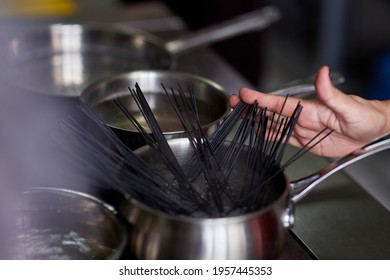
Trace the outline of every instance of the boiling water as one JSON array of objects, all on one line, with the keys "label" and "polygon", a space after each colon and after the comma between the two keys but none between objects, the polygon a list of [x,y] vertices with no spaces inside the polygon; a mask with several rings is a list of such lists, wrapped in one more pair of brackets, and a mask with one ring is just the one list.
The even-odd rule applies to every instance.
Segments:
[{"label": "boiling water", "polygon": [[65,259],[105,259],[114,253],[114,249],[99,244],[99,240],[89,238],[80,234],[75,231],[70,231],[66,233],[55,232],[50,228],[31,228],[33,229],[22,230],[16,235],[14,243],[14,257],[17,259],[52,259],[56,260]]},{"label": "boiling water", "polygon": [[110,258],[118,251],[122,236],[119,233],[115,225],[112,215],[97,203],[91,199],[65,192],[42,191],[40,192],[29,192],[24,195],[13,214],[14,220],[13,230],[14,234],[11,240],[13,251],[11,257],[15,259],[105,259]]}]

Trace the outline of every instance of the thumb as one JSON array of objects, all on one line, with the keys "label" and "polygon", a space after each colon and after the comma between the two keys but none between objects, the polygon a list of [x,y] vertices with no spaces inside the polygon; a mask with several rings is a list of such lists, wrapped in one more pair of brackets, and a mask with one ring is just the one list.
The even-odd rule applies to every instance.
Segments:
[{"label": "thumb", "polygon": [[330,76],[330,70],[328,66],[324,66],[319,69],[316,77],[315,84],[316,91],[317,95],[321,102],[336,112],[342,112],[351,100],[347,95],[343,93],[334,86],[331,81]]}]

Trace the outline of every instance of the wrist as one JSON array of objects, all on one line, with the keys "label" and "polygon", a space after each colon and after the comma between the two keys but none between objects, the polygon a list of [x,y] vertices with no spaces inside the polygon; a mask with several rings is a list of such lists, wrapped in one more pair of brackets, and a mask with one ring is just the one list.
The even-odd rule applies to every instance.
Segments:
[{"label": "wrist", "polygon": [[384,125],[383,134],[389,134],[390,132],[390,100],[380,102],[382,103],[382,106],[381,111],[384,115],[385,123]]}]

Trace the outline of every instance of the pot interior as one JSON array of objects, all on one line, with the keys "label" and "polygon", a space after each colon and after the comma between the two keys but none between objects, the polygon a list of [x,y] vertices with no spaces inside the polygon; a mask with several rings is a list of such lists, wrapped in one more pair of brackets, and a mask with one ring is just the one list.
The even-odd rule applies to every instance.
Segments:
[{"label": "pot interior", "polygon": [[[134,126],[119,107],[113,101],[114,98],[118,98],[128,110],[147,131],[150,131],[148,126],[137,105],[130,93],[128,87],[133,88],[136,82],[142,91],[163,133],[168,133],[183,132],[183,127],[173,107],[169,98],[166,94],[162,85],[166,88],[169,94],[173,89],[177,97],[179,86],[188,98],[192,91],[195,95],[200,124],[205,127],[215,124],[223,118],[229,110],[227,101],[227,97],[222,88],[212,82],[190,75],[186,75],[181,73],[164,71],[139,71],[116,77],[93,85],[86,90],[82,96],[86,101],[93,106],[104,122],[110,126],[120,130],[138,132]],[[182,101],[178,97],[179,107],[184,108]]]},{"label": "pot interior", "polygon": [[[199,218],[233,217],[249,215],[260,210],[271,207],[274,202],[289,192],[289,187],[284,173],[277,166],[272,172],[272,178],[256,178],[251,186],[251,180],[255,172],[261,173],[260,169],[252,171],[247,171],[248,154],[248,150],[244,150],[236,159],[233,167],[222,180],[218,178],[222,184],[220,189],[216,189],[216,185],[211,185],[206,183],[205,174],[197,174],[192,181],[192,185],[202,197],[209,199],[205,210],[200,207],[189,214],[190,217]],[[196,170],[199,165],[187,139],[183,138],[169,140],[169,144],[179,163],[186,172],[191,172],[191,170]],[[135,150],[135,153],[161,175],[166,181],[171,182],[175,180],[175,176],[168,170],[166,165],[156,151],[148,146]],[[220,165],[230,143],[226,142],[215,154],[218,163]],[[211,194],[216,192],[219,201],[223,204],[223,211],[219,212],[213,208],[217,203]],[[178,185],[172,187],[177,187],[179,191],[186,192]],[[141,202],[148,205],[147,199]],[[191,194],[189,191],[188,195],[190,198]],[[214,166],[209,168],[214,170]],[[172,199],[178,199],[173,196]]]}]

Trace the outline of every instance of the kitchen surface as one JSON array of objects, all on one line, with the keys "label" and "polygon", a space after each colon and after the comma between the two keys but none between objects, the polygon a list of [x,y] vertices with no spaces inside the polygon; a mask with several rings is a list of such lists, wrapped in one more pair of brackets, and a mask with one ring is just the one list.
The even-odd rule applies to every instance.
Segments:
[{"label": "kitchen surface", "polygon": [[[279,258],[286,259],[390,259],[390,176],[388,172],[390,161],[390,151],[383,151],[360,161],[336,173],[322,182],[295,206],[295,223],[289,234],[287,242]],[[262,72],[257,81],[250,81],[235,67],[229,63],[228,58],[221,55],[210,45],[181,55],[176,60],[175,69],[205,77],[219,84],[230,94],[234,94],[243,86],[265,90],[277,88],[292,80],[305,77],[314,73],[318,63],[340,61],[340,53],[326,54],[322,48],[317,52],[307,50],[308,44],[300,45],[288,36],[284,37],[283,16],[280,23],[272,25],[263,31],[258,31],[264,41],[260,58]],[[30,11],[26,9],[1,9],[3,18],[9,19],[10,15],[18,14],[17,20],[5,21],[16,29],[24,28],[25,24],[41,25],[54,22],[97,22],[117,25],[123,28],[136,27],[151,33],[167,41],[178,38],[189,31],[185,20],[176,14],[165,3],[154,1],[137,1],[129,3],[104,0],[106,1],[59,1],[43,14],[36,10]],[[308,153],[285,170],[290,180],[296,180],[312,174],[331,163],[333,159],[316,156]],[[347,66],[335,65],[335,70],[340,70],[347,77],[346,82],[341,87],[346,90],[365,89],[358,78],[361,73],[349,71]],[[343,45],[337,39],[340,34],[330,34],[323,26],[321,35],[332,40],[336,44]],[[37,168],[36,173],[44,177],[49,176]],[[287,153],[292,155],[296,150],[289,146]],[[345,6],[340,6],[338,12],[342,13]],[[329,20],[324,13],[323,22]],[[343,24],[341,14],[338,20]],[[279,1],[270,1],[280,5]],[[125,254],[122,258],[131,257]],[[245,51],[244,45],[240,51]],[[287,20],[292,18],[287,15]]]}]

